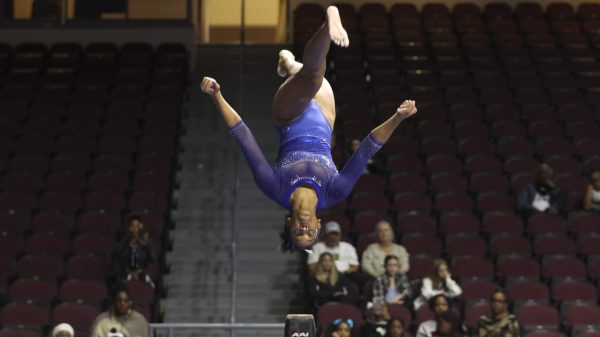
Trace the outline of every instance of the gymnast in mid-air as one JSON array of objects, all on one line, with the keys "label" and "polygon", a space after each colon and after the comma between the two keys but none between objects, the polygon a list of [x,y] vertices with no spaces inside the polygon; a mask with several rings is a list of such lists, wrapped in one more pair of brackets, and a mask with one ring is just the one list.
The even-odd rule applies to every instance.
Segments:
[{"label": "gymnast in mid-air", "polygon": [[308,250],[318,239],[321,225],[317,215],[318,211],[338,203],[347,197],[370,159],[388,140],[400,123],[417,112],[415,101],[405,100],[390,118],[374,129],[365,137],[359,148],[351,157],[341,171],[337,170],[331,156],[331,137],[336,116],[334,96],[331,86],[324,77],[326,66],[326,59],[331,41],[339,47],[349,47],[348,35],[342,25],[338,9],[331,5],[326,12],[326,20],[305,46],[302,63],[298,62],[290,51],[282,50],[279,54],[278,75],[287,78],[275,95],[272,108],[274,121],[280,137],[280,146],[277,159],[273,167],[268,163],[251,132],[238,114],[225,100],[215,79],[204,76],[200,88],[211,97],[222,116],[231,133],[238,143],[251,169],[256,183],[261,191],[271,199],[289,211],[281,236],[282,240],[281,250]]}]

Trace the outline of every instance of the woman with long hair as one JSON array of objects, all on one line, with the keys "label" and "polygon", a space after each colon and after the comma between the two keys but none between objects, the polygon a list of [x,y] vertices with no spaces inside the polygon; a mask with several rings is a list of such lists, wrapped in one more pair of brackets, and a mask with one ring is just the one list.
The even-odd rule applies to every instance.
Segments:
[{"label": "woman with long hair", "polygon": [[206,77],[202,80],[201,89],[213,99],[231,133],[240,146],[253,173],[254,179],[260,190],[271,199],[291,212],[280,234],[283,241],[281,248],[288,251],[309,249],[318,239],[321,225],[316,212],[340,202],[347,197],[370,159],[389,139],[400,123],[417,112],[415,101],[404,101],[392,116],[368,134],[339,173],[331,157],[331,137],[336,117],[334,96],[331,86],[324,78],[327,56],[331,42],[346,48],[349,44],[348,36],[342,25],[338,9],[334,6],[328,6],[326,20],[305,46],[302,63],[296,61],[294,55],[285,49],[279,53],[278,74],[287,78],[275,95],[273,103],[273,119],[280,138],[280,147],[277,160],[273,166],[268,163],[251,132],[238,114],[221,95],[220,86],[214,78]]},{"label": "woman with long hair", "polygon": [[446,261],[442,259],[437,259],[433,261],[433,270],[422,280],[421,295],[414,301],[414,309],[417,310],[423,305],[427,303],[434,296],[442,294],[451,299],[459,296],[462,294],[462,290],[458,284],[452,278]]},{"label": "woman with long hair", "polygon": [[357,299],[357,291],[355,285],[346,277],[338,271],[335,265],[333,257],[330,253],[326,252],[320,255],[319,260],[313,274],[309,277],[308,284],[309,295],[311,302],[318,306],[325,303],[334,301],[339,302],[354,303]]}]

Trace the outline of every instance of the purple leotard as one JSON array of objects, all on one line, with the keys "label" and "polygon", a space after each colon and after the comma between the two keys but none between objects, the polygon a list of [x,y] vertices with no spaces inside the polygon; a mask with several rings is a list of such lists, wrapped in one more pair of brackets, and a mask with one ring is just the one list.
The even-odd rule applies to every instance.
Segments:
[{"label": "purple leotard", "polygon": [[382,146],[371,134],[367,135],[362,142],[359,148],[351,157],[342,170],[338,172],[332,159],[330,144],[332,131],[329,123],[313,99],[300,117],[286,126],[277,127],[280,137],[280,147],[277,159],[273,167],[269,164],[248,127],[241,121],[231,128],[230,132],[238,143],[252,171],[256,183],[260,190],[271,199],[286,209],[290,209],[290,197],[295,188],[301,185],[309,185],[316,191],[318,198],[317,210],[337,204],[347,197],[370,159]]}]

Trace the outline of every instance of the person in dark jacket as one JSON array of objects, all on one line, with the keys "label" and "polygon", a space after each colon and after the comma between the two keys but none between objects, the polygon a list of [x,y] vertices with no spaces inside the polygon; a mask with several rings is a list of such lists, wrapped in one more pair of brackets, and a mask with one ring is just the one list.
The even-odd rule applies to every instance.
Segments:
[{"label": "person in dark jacket", "polygon": [[353,303],[358,299],[358,294],[356,288],[348,278],[342,274],[338,272],[331,253],[326,252],[320,255],[319,260],[313,273],[309,278],[308,283],[309,297],[315,305],[320,305],[332,301],[336,302]]},{"label": "person in dark jacket", "polygon": [[147,274],[147,270],[150,264],[154,263],[154,258],[151,247],[149,243],[149,236],[147,232],[141,228],[141,222],[138,216],[133,216],[128,219],[128,227],[127,232],[124,238],[116,247],[112,255],[112,267],[114,275],[120,280],[124,281],[133,280],[139,280],[147,282],[154,286],[153,282]]},{"label": "person in dark jacket", "polygon": [[526,218],[535,213],[560,214],[564,215],[566,211],[567,196],[565,192],[558,189],[554,181],[554,176],[552,168],[546,164],[542,164],[538,172],[536,180],[532,183],[528,184],[518,195],[518,203],[517,207],[520,213]]}]

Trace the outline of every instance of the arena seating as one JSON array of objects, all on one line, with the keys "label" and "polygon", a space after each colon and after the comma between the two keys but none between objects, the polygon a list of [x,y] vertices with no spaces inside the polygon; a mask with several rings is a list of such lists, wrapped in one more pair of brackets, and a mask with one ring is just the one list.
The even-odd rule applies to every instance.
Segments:
[{"label": "arena seating", "polygon": [[[599,250],[600,216],[581,213],[580,201],[587,185],[587,174],[600,168],[600,132],[598,113],[600,106],[600,4],[585,3],[575,8],[567,2],[553,3],[544,8],[535,2],[522,2],[513,7],[498,1],[481,7],[464,2],[451,8],[441,3],[427,3],[420,10],[411,4],[393,4],[390,9],[379,3],[369,3],[357,8],[347,2],[339,5],[343,23],[350,36],[350,47],[331,49],[327,77],[334,88],[337,104],[336,144],[344,144],[353,138],[362,138],[375,126],[391,115],[404,99],[417,100],[418,114],[401,125],[380,155],[386,166],[385,183],[383,189],[379,178],[363,177],[347,203],[337,207],[322,219],[339,221],[360,252],[374,240],[371,232],[375,224],[361,219],[393,218],[398,240],[411,254],[410,279],[422,278],[432,258],[445,257],[462,286],[461,313],[471,327],[479,316],[489,312],[488,298],[494,286],[504,286],[515,301],[512,308],[529,336],[572,336],[597,335],[600,318],[597,290],[600,278]],[[549,163],[555,171],[557,185],[569,194],[569,216],[536,215],[524,221],[516,213],[516,194],[532,180],[541,162]],[[294,41],[297,55],[324,18],[324,8],[317,4],[301,4],[294,11]],[[366,192],[378,200],[368,205],[362,203]],[[418,312],[410,319],[413,329],[421,320]]]},{"label": "arena seating", "polygon": [[130,43],[119,47],[111,43],[96,43],[85,46],[74,43],[61,43],[50,46],[37,43],[24,43],[16,46],[0,44],[0,253],[0,323],[2,336],[45,336],[49,326],[66,321],[75,326],[77,336],[88,336],[91,322],[106,306],[108,278],[111,272],[110,255],[124,229],[124,220],[132,213],[140,214],[151,238],[158,259],[149,272],[157,285],[156,289],[142,281],[130,281],[128,285],[136,308],[150,320],[156,320],[160,315],[155,304],[161,291],[160,267],[164,241],[163,233],[169,227],[168,216],[181,108],[187,86],[188,53],[182,45],[164,44],[156,48],[144,43]]}]

